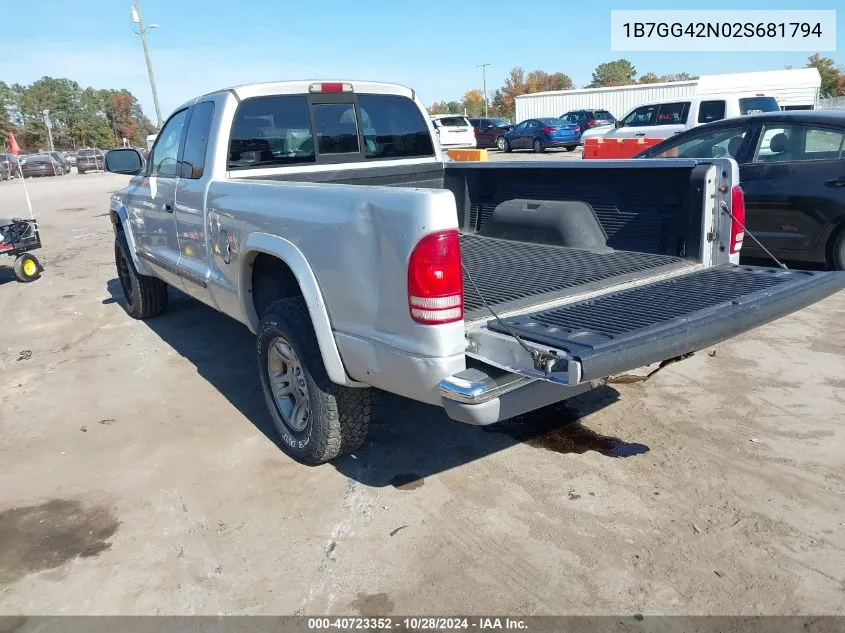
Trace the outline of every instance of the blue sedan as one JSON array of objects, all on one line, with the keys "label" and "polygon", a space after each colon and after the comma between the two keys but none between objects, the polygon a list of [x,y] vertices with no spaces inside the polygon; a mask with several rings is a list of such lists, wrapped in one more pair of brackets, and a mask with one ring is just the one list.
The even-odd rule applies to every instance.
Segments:
[{"label": "blue sedan", "polygon": [[500,149],[506,152],[518,149],[531,149],[538,153],[553,147],[564,147],[569,151],[573,151],[578,145],[581,133],[580,127],[576,124],[569,123],[559,118],[538,118],[525,120],[505,134]]}]

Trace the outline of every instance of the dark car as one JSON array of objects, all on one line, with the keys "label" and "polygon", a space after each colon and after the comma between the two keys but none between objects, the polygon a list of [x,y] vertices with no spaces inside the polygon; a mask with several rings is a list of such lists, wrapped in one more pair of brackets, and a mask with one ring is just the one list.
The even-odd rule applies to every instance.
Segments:
[{"label": "dark car", "polygon": [[24,177],[49,176],[56,176],[63,173],[61,164],[53,158],[49,153],[29,155],[22,157],[20,162],[22,171]]},{"label": "dark car", "polygon": [[61,175],[65,174],[70,172],[71,168],[70,162],[68,160],[61,152],[56,151],[48,152],[50,156],[51,156],[60,164],[62,168]]},{"label": "dark car", "polygon": [[574,110],[563,114],[560,118],[569,123],[579,125],[582,135],[585,130],[615,125],[616,120],[611,113],[605,110],[597,109],[585,109],[581,110]]},{"label": "dark car", "polygon": [[504,135],[503,151],[508,152],[517,149],[532,149],[536,152],[542,152],[549,148],[556,147],[565,147],[569,152],[577,148],[581,132],[580,127],[566,122],[558,118],[537,118],[527,120],[520,123]]},{"label": "dark car", "polygon": [[747,234],[743,242],[742,255],[758,258],[768,256],[748,234],[755,236],[777,258],[787,261],[823,264],[830,268],[845,269],[845,111],[786,111],[759,114],[709,123],[678,134],[640,153],[636,158],[734,158],[739,165],[740,184],[745,193]]},{"label": "dark car", "polygon": [[478,148],[486,148],[497,147],[500,149],[504,149],[504,135],[514,127],[509,121],[503,119],[480,117],[475,117],[469,119],[474,129]]},{"label": "dark car", "polygon": [[19,177],[20,173],[19,160],[17,156],[11,153],[0,153],[0,169],[4,174],[8,173],[8,177],[11,178]]},{"label": "dark car", "polygon": [[105,155],[103,151],[98,148],[86,148],[77,151],[77,160],[76,165],[78,174],[83,174],[90,171],[98,171],[104,169]]}]

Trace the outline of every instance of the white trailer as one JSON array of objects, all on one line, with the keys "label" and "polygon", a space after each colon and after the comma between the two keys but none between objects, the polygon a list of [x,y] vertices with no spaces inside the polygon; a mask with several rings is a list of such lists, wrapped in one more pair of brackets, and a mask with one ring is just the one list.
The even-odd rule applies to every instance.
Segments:
[{"label": "white trailer", "polygon": [[818,71],[814,68],[713,75],[705,75],[696,80],[651,84],[638,84],[629,86],[544,92],[516,96],[516,121],[539,117],[555,117],[572,110],[583,109],[605,109],[619,119],[635,107],[646,103],[688,99],[695,95],[718,94],[737,92],[756,92],[775,97],[783,109],[813,109],[817,106],[821,81]]}]

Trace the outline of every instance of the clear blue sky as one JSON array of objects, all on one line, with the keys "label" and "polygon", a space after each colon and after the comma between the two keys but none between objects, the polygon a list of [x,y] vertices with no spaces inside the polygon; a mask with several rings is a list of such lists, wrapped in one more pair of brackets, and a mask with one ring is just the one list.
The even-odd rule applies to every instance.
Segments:
[{"label": "clear blue sky", "polygon": [[[809,53],[622,53],[610,51],[609,30],[611,8],[631,9],[630,3],[588,3],[574,13],[567,10],[569,3],[535,0],[526,3],[498,1],[380,0],[298,2],[290,0],[142,0],[145,21],[161,25],[148,36],[164,116],[183,101],[204,92],[240,83],[299,78],[359,78],[401,82],[416,89],[426,103],[459,98],[469,88],[481,88],[481,71],[475,64],[490,63],[487,73],[488,92],[500,86],[508,70],[515,66],[568,73],[579,87],[587,83],[597,64],[626,56],[640,72],[706,74],[774,69],[803,65]],[[68,78],[99,88],[128,88],[139,98],[151,119],[155,116],[139,38],[131,31],[130,0],[67,0],[5,1],[2,9],[4,55],[0,56],[0,81],[28,83],[45,75]],[[840,9],[837,16],[837,53],[826,53],[845,65],[845,7],[840,1],[816,0],[807,9]],[[751,0],[744,3],[713,1],[707,9],[794,9],[806,4],[779,0]],[[678,9],[678,2],[645,1],[641,9]]]}]

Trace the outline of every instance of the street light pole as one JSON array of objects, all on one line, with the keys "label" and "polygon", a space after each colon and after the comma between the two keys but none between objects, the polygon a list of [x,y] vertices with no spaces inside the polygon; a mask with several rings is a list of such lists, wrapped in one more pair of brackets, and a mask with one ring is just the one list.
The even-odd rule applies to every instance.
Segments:
[{"label": "street light pole", "polygon": [[486,84],[486,67],[491,65],[490,63],[480,64],[475,67],[482,67],[483,81],[484,103],[484,114],[486,118],[488,115],[488,104]]},{"label": "street light pole", "polygon": [[140,8],[140,0],[134,0],[134,4],[131,9],[133,22],[138,25],[138,33],[140,37],[145,57],[147,69],[153,97],[158,129],[160,130],[162,126],[162,118],[155,81],[149,50],[146,37],[146,32],[151,28],[157,28],[157,25],[153,25],[145,26]]},{"label": "street light pole", "polygon": [[49,117],[50,111],[45,109],[42,113],[44,117],[44,121],[45,125],[48,135],[48,143],[49,151],[54,151],[54,147],[52,135],[52,126]]}]

